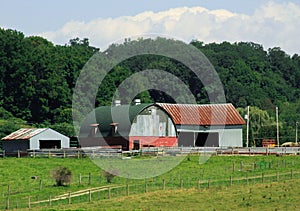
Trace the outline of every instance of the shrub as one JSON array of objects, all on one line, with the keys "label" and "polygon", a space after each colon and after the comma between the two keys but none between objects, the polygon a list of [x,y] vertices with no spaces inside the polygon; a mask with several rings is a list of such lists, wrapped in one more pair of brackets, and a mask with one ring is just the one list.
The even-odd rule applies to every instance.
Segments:
[{"label": "shrub", "polygon": [[104,171],[103,174],[106,179],[107,183],[111,183],[114,177],[118,175],[118,171],[117,170],[114,170],[110,171]]},{"label": "shrub", "polygon": [[58,186],[64,186],[70,183],[72,179],[72,171],[66,167],[59,167],[55,169],[52,172],[52,177],[55,179],[57,187]]}]

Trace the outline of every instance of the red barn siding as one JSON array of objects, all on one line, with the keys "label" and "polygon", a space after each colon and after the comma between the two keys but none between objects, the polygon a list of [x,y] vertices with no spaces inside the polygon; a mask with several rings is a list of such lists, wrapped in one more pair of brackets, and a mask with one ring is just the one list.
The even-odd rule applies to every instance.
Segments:
[{"label": "red barn siding", "polygon": [[175,137],[164,137],[146,136],[132,136],[130,137],[129,138],[129,149],[133,149],[133,143],[135,140],[139,140],[140,141],[140,145],[141,147],[146,146],[155,146],[153,147],[164,146],[169,147],[173,146],[177,146],[177,138]]}]

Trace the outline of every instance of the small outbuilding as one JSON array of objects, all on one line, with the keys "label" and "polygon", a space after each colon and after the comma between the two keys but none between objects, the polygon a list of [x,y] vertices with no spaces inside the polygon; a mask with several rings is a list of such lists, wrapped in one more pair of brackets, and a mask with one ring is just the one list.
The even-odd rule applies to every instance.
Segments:
[{"label": "small outbuilding", "polygon": [[105,106],[99,107],[90,113],[81,127],[79,139],[81,147],[108,146],[122,146],[123,150],[138,149],[142,147],[156,146],[174,147],[178,146],[195,147],[209,146],[220,147],[242,147],[242,125],[246,123],[231,103],[221,104],[209,104],[205,105],[191,104],[152,103],[152,104]]},{"label": "small outbuilding", "polygon": [[31,150],[46,149],[51,149],[70,148],[70,138],[50,128],[22,128],[14,132],[3,138],[2,139],[2,147],[7,153],[11,152]]}]

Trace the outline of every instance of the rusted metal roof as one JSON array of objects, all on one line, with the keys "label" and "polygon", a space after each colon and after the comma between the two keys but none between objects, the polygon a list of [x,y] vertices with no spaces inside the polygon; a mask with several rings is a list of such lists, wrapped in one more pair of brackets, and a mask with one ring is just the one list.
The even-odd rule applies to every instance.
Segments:
[{"label": "rusted metal roof", "polygon": [[40,133],[46,130],[48,128],[22,128],[10,134],[3,138],[1,139],[4,140],[27,140]]},{"label": "rusted metal roof", "polygon": [[199,125],[203,126],[218,125],[241,125],[246,123],[237,111],[232,104],[228,103],[224,104],[207,104],[203,105],[193,104],[175,104],[157,103],[157,105],[164,109],[170,116],[173,120],[176,125]]}]

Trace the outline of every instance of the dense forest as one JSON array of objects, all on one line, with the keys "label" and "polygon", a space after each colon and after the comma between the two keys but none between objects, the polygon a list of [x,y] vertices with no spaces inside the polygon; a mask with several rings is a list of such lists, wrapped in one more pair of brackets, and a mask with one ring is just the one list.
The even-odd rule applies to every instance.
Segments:
[{"label": "dense forest", "polygon": [[[120,50],[127,45],[143,45],[149,39],[125,40],[123,44],[113,44],[105,51],[89,45],[89,40],[76,38],[71,40],[66,45],[56,45],[41,37],[31,36],[27,37],[21,32],[13,30],[0,28],[0,138],[9,133],[21,127],[50,127],[70,136],[74,135],[74,130],[72,124],[72,97],[76,81],[83,67],[95,53],[106,55]],[[213,43],[208,44],[198,41],[191,41],[190,45],[200,50],[210,61],[219,75],[225,91],[226,101],[234,104],[243,116],[246,111],[246,106],[250,105],[251,121],[250,139],[252,145],[263,138],[272,138],[276,137],[275,120],[275,107],[279,108],[281,142],[295,141],[295,125],[300,119],[300,56],[296,54],[291,56],[285,53],[279,46],[265,50],[262,45],[250,42],[233,43],[225,42],[219,44]],[[136,72],[147,69],[161,69],[173,74],[189,85],[190,89],[198,103],[209,103],[205,88],[201,82],[185,65],[166,57],[146,54],[141,56],[132,57],[114,66],[99,87],[95,102],[95,106],[107,105],[111,103],[114,92],[121,82]],[[147,90],[137,96],[144,102],[174,102],[172,98],[165,93],[155,90]],[[158,45],[165,40],[161,38],[156,41]]]}]

